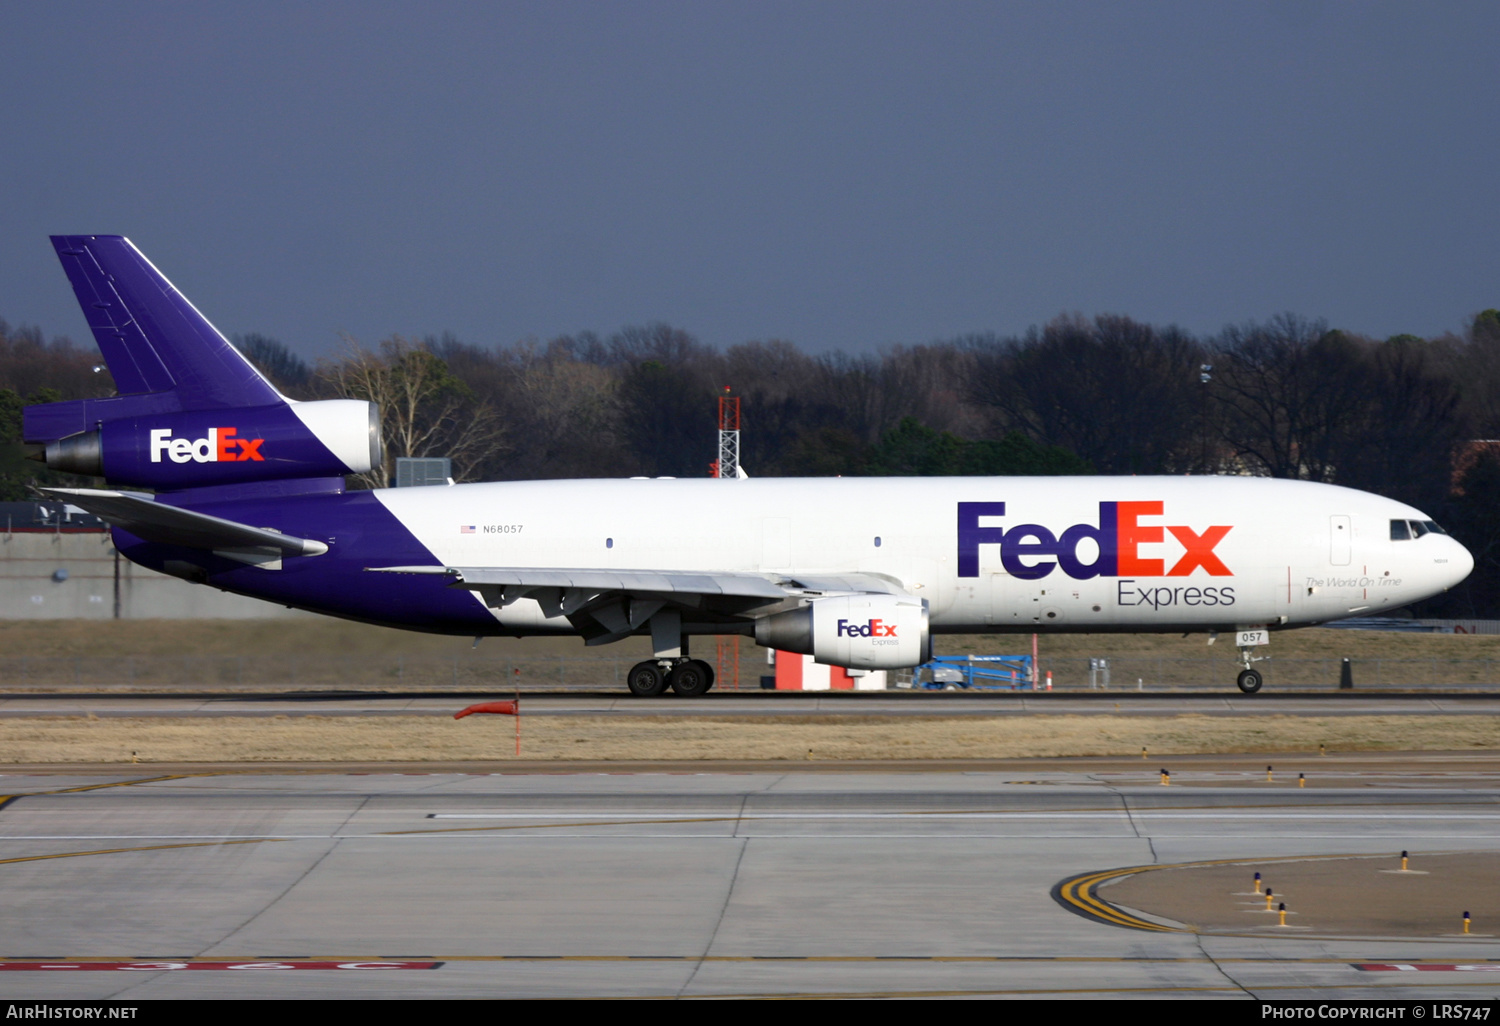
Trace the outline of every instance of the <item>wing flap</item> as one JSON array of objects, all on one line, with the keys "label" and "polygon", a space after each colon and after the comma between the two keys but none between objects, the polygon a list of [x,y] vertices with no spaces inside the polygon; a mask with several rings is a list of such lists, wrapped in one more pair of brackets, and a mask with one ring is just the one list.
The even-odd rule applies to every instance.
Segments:
[{"label": "wing flap", "polygon": [[804,575],[791,575],[786,580],[791,587],[804,591],[826,593],[909,595],[908,591],[894,580],[881,575],[862,573],[808,576]]},{"label": "wing flap", "polygon": [[371,571],[450,575],[453,579],[451,586],[471,590],[490,588],[548,588],[575,589],[596,592],[615,592],[718,596],[780,600],[788,597],[788,591],[762,576],[741,573],[587,569],[403,566],[399,567],[370,567]]}]

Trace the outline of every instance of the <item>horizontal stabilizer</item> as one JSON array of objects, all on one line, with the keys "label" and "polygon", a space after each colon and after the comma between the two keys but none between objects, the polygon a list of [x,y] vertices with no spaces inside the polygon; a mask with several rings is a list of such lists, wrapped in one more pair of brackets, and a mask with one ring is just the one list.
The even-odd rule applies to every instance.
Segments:
[{"label": "horizontal stabilizer", "polygon": [[218,551],[233,558],[257,552],[275,553],[286,556],[318,555],[329,551],[326,543],[297,537],[163,504],[146,494],[93,489],[41,488],[43,494],[75,505],[149,542]]}]

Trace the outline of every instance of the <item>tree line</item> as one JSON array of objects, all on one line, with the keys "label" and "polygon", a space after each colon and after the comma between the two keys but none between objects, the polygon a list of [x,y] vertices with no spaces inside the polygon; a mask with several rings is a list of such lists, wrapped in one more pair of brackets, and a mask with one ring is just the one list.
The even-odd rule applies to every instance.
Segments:
[{"label": "tree line", "polygon": [[[716,454],[716,400],[727,388],[742,399],[741,463],[753,476],[1078,474],[1251,474],[1331,482],[1406,500],[1442,522],[1476,554],[1477,570],[1466,586],[1428,605],[1447,614],[1500,616],[1500,446],[1474,441],[1500,438],[1500,311],[1486,310],[1461,333],[1373,339],[1289,314],[1203,336],[1118,316],[1064,316],[1015,336],[978,334],[868,354],[812,354],[784,341],[755,341],[717,349],[666,323],[485,348],[445,334],[413,338],[392,336],[370,347],[348,338],[338,356],[310,363],[280,341],[260,335],[236,336],[235,343],[283,392],[295,398],[355,397],[378,400],[383,408],[387,464],[356,484],[379,486],[390,481],[395,456],[449,456],[457,480],[706,475]],[[27,483],[50,476],[21,457],[17,437],[22,402],[112,394],[95,348],[0,322],[0,498],[25,498]]]}]

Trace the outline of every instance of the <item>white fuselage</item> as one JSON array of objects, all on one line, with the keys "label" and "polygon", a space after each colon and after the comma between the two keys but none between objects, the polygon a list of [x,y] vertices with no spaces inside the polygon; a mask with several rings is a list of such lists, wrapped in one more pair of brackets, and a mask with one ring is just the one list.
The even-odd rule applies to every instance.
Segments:
[{"label": "white fuselage", "polygon": [[[1307,482],[1245,477],[1060,477],[1034,478],[639,479],[546,481],[397,489],[378,492],[379,499],[440,561],[451,566],[740,572],[777,576],[865,573],[885,576],[928,603],[933,631],[1154,631],[1227,629],[1247,625],[1296,626],[1391,610],[1451,588],[1472,570],[1471,554],[1445,534],[1392,541],[1391,520],[1426,521],[1426,515],[1402,503],[1351,489]],[[522,632],[572,632],[567,619],[545,616],[536,602],[523,599],[492,611],[505,627]],[[1111,560],[1100,544],[1117,546]]]}]

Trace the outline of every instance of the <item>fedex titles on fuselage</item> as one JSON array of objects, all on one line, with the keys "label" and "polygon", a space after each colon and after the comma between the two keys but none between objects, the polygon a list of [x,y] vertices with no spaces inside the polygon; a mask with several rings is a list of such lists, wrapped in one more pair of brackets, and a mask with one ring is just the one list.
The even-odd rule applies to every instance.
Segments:
[{"label": "fedex titles on fuselage", "polygon": [[[1029,523],[1012,526],[981,526],[980,519],[1006,517],[1006,502],[958,502],[958,577],[973,578],[980,576],[980,545],[1000,545],[1000,559],[1006,573],[1020,580],[1039,580],[1058,569],[1077,581],[1102,577],[1117,577],[1116,600],[1121,606],[1232,605],[1235,601],[1233,586],[1179,587],[1135,587],[1137,578],[1186,577],[1201,569],[1208,577],[1234,577],[1214,550],[1232,526],[1211,526],[1200,532],[1187,525],[1141,523],[1142,518],[1164,517],[1163,501],[1099,502],[1098,524],[1076,523],[1057,533],[1042,525]],[[1186,550],[1169,568],[1164,558],[1141,556],[1139,546],[1164,542],[1168,531]],[[1087,540],[1098,550],[1092,562],[1084,562],[1078,547]]]},{"label": "fedex titles on fuselage", "polygon": [[172,437],[171,429],[155,429],[150,431],[150,458],[152,463],[160,463],[164,454],[174,463],[209,462],[263,461],[264,457],[259,450],[265,439],[239,438],[235,427],[210,427],[205,437],[194,440]]}]

